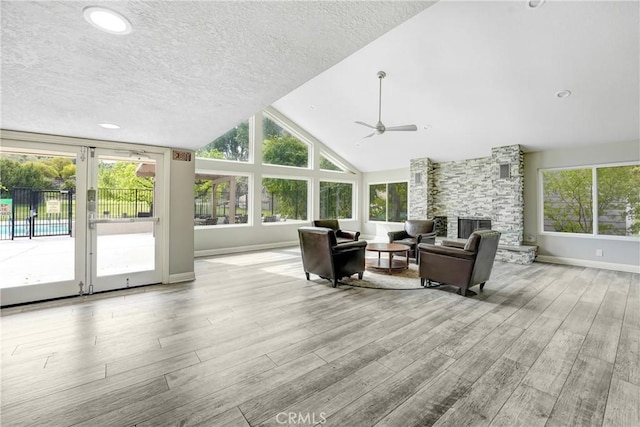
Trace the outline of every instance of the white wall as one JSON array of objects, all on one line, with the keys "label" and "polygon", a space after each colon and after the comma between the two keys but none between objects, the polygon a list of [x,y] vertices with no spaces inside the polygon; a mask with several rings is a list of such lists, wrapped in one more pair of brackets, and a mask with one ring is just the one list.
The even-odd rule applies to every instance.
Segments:
[{"label": "white wall", "polygon": [[[361,196],[362,194],[361,202],[362,222],[361,233],[365,239],[387,241],[387,231],[403,230],[405,223],[397,223],[370,221],[368,220],[369,188],[370,184],[397,182],[409,182],[410,174],[409,166],[405,168],[366,173],[363,173],[362,180],[363,182]],[[411,199],[409,194],[409,201]]]},{"label": "white wall", "polygon": [[[640,241],[602,237],[586,237],[547,235],[538,233],[541,227],[538,221],[538,170],[546,168],[580,166],[587,166],[620,162],[640,161],[640,141],[618,143],[537,152],[525,153],[524,160],[525,240],[535,242],[539,247],[539,258],[546,261],[567,263],[579,265],[591,265],[597,267],[637,271],[640,264]],[[603,249],[603,257],[596,257],[596,249]]]},{"label": "white wall", "polygon": [[165,159],[169,164],[169,185],[170,193],[168,202],[170,215],[169,246],[169,282],[177,282],[195,279],[193,250],[194,246],[193,221],[194,215],[194,203],[193,190],[195,175],[195,161],[181,161],[169,159]]}]

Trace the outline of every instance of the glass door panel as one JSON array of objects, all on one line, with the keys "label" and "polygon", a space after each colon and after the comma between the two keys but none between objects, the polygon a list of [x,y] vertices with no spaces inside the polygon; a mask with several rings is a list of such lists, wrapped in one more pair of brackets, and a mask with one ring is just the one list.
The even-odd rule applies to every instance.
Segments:
[{"label": "glass door panel", "polygon": [[125,153],[121,150],[94,149],[90,169],[89,206],[88,273],[90,280],[90,292],[96,292],[162,282],[161,262],[161,229],[159,225],[162,202],[159,197],[162,171],[162,155],[147,154],[141,155],[135,152]]},{"label": "glass door panel", "polygon": [[86,157],[81,147],[2,140],[0,151],[0,280],[1,302],[2,306],[80,294],[84,287],[84,268],[83,264],[86,214],[83,209],[79,209],[85,202],[83,189],[86,178]]}]

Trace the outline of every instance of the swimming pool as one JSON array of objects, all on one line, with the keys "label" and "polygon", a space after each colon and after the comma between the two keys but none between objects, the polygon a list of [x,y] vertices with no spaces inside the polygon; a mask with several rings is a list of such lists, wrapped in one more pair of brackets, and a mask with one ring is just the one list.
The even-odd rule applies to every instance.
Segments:
[{"label": "swimming pool", "polygon": [[[69,221],[47,221],[45,222],[36,222],[33,227],[33,236],[67,235],[71,233],[71,229]],[[13,228],[14,237],[30,237],[29,223],[23,220],[16,223],[14,229]],[[12,225],[12,221],[0,221],[0,239],[4,240],[11,239]]]}]

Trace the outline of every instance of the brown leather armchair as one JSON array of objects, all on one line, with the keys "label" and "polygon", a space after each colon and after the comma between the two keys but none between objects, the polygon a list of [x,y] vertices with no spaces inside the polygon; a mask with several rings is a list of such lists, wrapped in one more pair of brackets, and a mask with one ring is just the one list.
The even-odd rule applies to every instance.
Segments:
[{"label": "brown leather armchair", "polygon": [[472,233],[466,243],[450,241],[443,241],[442,247],[430,244],[421,244],[417,246],[420,253],[419,274],[422,287],[431,287],[433,282],[438,282],[437,286],[445,284],[459,287],[459,293],[463,295],[476,294],[468,289],[478,284],[482,290],[486,282],[490,277],[501,233],[494,230],[479,230]]},{"label": "brown leather armchair", "polygon": [[341,243],[353,241],[358,241],[360,235],[360,231],[355,231],[341,230],[337,219],[323,219],[321,220],[313,220],[311,224],[315,227],[324,227],[332,229],[336,232],[336,236],[338,243]]},{"label": "brown leather armchair", "polygon": [[302,227],[298,230],[303,266],[308,281],[311,273],[332,281],[335,288],[340,279],[358,273],[358,278],[362,279],[365,268],[365,249],[367,245],[367,241],[355,241],[337,244],[335,231],[329,228],[319,227]]},{"label": "brown leather armchair", "polygon": [[399,231],[392,231],[388,232],[389,243],[395,243],[407,245],[411,248],[409,256],[416,259],[416,265],[418,262],[419,254],[417,251],[417,246],[422,243],[430,243],[435,244],[436,233],[435,228],[435,222],[432,220],[407,220],[405,222],[404,229]]}]

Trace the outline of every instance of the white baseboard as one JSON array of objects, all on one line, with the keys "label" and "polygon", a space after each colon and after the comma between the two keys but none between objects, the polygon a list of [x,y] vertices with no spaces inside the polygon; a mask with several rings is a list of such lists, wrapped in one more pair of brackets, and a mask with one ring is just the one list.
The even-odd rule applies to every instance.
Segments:
[{"label": "white baseboard", "polygon": [[595,268],[619,271],[634,273],[640,273],[640,265],[635,265],[614,263],[602,262],[588,260],[559,257],[542,255],[538,255],[534,261],[539,262],[558,264]]},{"label": "white baseboard", "polygon": [[296,241],[284,242],[272,243],[256,245],[233,247],[229,248],[211,249],[195,251],[194,254],[195,258],[202,257],[221,255],[235,253],[241,253],[245,252],[280,248],[285,247],[298,246],[300,242]]},{"label": "white baseboard", "polygon": [[169,282],[170,284],[183,282],[191,281],[195,280],[195,272],[186,272],[188,273],[183,273],[173,274],[169,275]]}]

